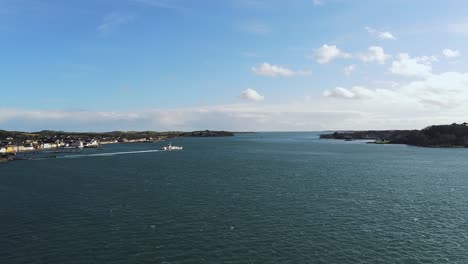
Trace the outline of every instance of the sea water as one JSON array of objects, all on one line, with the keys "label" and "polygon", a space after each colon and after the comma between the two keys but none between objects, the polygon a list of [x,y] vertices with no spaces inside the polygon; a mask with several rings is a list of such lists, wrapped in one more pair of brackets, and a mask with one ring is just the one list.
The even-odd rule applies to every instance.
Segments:
[{"label": "sea water", "polygon": [[318,139],[318,133],[256,133],[224,138],[179,138],[172,143],[185,147],[183,151],[166,152],[157,151],[163,144],[125,144],[105,145],[103,149],[76,153],[56,154],[57,158],[13,162],[0,165],[0,264],[29,263],[256,263],[468,263],[468,149],[447,149],[423,148],[400,145],[375,145],[357,141],[348,142]]}]

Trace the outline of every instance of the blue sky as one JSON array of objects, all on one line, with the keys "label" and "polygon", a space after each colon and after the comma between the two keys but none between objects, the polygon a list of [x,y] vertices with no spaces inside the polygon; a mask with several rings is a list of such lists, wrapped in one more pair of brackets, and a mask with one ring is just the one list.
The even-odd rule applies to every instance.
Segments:
[{"label": "blue sky", "polygon": [[435,123],[462,122],[467,113],[468,89],[467,63],[463,60],[468,42],[468,3],[464,1],[377,1],[298,0],[291,1],[267,0],[93,0],[69,1],[47,0],[0,0],[0,128],[28,130],[54,129],[73,130],[165,130],[169,129],[292,130],[418,128]]}]

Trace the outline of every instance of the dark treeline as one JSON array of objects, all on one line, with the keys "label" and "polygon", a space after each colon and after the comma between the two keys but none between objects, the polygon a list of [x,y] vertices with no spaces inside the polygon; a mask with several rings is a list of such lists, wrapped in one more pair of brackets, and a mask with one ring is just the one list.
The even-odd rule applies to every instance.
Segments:
[{"label": "dark treeline", "polygon": [[332,134],[325,134],[320,136],[321,138],[334,139],[361,139],[374,140],[378,143],[399,144],[404,144],[428,147],[468,147],[468,123],[457,124],[455,123],[450,125],[435,125],[427,127],[421,130],[398,130],[376,131],[363,131],[341,132],[336,132]]},{"label": "dark treeline", "polygon": [[413,131],[404,137],[391,139],[389,140],[397,143],[406,144],[420,146],[431,146],[452,147],[456,146],[461,147],[468,147],[468,126],[467,122],[462,124],[442,125],[430,126],[419,131]]}]

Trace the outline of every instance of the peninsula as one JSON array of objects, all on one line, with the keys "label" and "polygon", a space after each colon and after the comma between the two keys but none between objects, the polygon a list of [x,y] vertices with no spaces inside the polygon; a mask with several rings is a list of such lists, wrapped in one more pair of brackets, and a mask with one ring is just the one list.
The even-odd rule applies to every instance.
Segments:
[{"label": "peninsula", "polygon": [[402,144],[425,147],[468,147],[468,123],[457,124],[455,123],[450,125],[435,125],[427,127],[421,130],[378,130],[360,131],[338,132],[320,135],[320,138],[325,139],[358,140],[372,140],[372,143],[381,144]]}]

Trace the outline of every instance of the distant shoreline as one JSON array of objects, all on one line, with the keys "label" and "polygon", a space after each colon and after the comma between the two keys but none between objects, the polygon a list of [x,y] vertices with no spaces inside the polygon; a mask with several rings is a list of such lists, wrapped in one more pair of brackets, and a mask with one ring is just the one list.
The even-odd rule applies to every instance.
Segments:
[{"label": "distant shoreline", "polygon": [[27,151],[18,152],[12,155],[0,155],[0,164],[9,162],[14,161],[29,160],[46,159],[50,159],[57,158],[57,154],[76,154],[83,153],[84,150],[88,149],[102,150],[102,145],[106,145],[115,144],[115,145],[122,144],[153,144],[158,142],[151,142],[113,142],[109,143],[109,142],[103,144],[97,148],[84,148],[80,149],[74,148],[67,148],[45,149],[41,149],[37,150]]},{"label": "distant shoreline", "polygon": [[215,131],[207,130],[187,132],[172,131],[168,132],[144,131],[138,132],[134,131],[92,132],[74,132],[52,131],[46,130],[38,132],[25,132],[0,130],[0,163],[3,163],[14,160],[28,158],[16,158],[15,155],[21,153],[29,153],[50,151],[59,152],[67,152],[72,149],[93,148],[98,148],[103,145],[117,143],[153,143],[179,137],[230,137],[238,134],[251,133],[253,132],[243,132]]},{"label": "distant shoreline", "polygon": [[337,132],[319,135],[321,139],[333,139],[349,141],[354,140],[373,140],[372,144],[403,144],[422,147],[443,148],[468,148],[468,123],[457,124],[456,123],[449,125],[436,125],[427,127],[421,130],[373,130],[363,131]]}]

